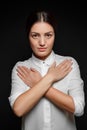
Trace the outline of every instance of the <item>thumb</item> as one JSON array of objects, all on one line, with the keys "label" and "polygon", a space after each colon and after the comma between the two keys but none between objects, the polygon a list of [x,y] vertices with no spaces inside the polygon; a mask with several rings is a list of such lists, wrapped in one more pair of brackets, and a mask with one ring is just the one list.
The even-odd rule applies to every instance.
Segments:
[{"label": "thumb", "polygon": [[52,67],[56,67],[56,61],[54,61],[51,66]]}]

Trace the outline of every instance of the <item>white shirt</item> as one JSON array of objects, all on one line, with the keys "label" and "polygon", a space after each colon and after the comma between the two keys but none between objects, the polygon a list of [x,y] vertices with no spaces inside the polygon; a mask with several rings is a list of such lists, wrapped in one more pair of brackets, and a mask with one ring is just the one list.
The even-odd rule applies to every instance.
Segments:
[{"label": "white shirt", "polygon": [[24,61],[20,61],[16,63],[17,64],[13,67],[12,74],[12,84],[11,93],[9,97],[9,101],[11,106],[12,107],[17,97],[26,91],[30,89],[30,87],[25,84],[17,75],[16,69],[18,65],[24,65],[27,67],[33,67],[38,70],[41,74],[43,77],[47,72],[47,71],[50,66],[55,60],[57,64],[58,64],[65,59],[72,59],[73,63],[73,68],[71,72],[63,79],[53,84],[53,87],[63,92],[72,96],[75,106],[75,110],[74,114],[72,114],[66,111],[61,109],[56,106],[51,102],[44,97],[40,100],[38,104],[28,113],[22,118],[22,130],[76,130],[76,126],[74,116],[79,116],[83,115],[84,111],[84,104],[85,106],[84,97],[84,83],[81,77],[80,73],[79,66],[75,59],[71,57],[67,56],[61,56],[57,54],[55,54],[52,50],[52,52],[49,57],[45,60],[43,61],[37,58],[32,54],[32,57]]}]

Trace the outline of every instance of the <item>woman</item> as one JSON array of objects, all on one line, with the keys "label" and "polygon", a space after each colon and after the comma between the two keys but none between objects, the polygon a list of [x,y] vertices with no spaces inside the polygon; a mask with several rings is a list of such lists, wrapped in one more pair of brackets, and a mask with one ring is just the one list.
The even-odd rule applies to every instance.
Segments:
[{"label": "woman", "polygon": [[81,77],[80,72],[79,66],[77,62],[74,58],[67,56],[63,56],[56,54],[53,50],[53,46],[55,42],[56,32],[56,25],[55,20],[52,14],[49,13],[44,11],[39,11],[41,12],[36,12],[29,16],[27,22],[26,31],[27,29],[27,35],[31,49],[32,49],[32,56],[28,59],[24,61],[21,61],[17,62],[12,71],[12,84],[11,93],[9,97],[9,101],[14,112],[17,116],[22,117],[22,130],[76,130],[76,126],[74,116],[79,116],[83,115],[85,102],[84,101],[84,89],[83,87],[84,83]]}]

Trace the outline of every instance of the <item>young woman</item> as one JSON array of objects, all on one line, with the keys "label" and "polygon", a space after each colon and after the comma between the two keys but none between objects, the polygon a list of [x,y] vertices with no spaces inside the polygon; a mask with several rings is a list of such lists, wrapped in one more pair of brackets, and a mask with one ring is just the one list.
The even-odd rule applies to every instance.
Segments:
[{"label": "young woman", "polygon": [[80,72],[79,66],[76,60],[72,57],[67,56],[63,56],[56,54],[53,50],[53,46],[55,41],[56,33],[56,25],[55,20],[52,14],[49,13],[44,11],[39,11],[41,12],[36,12],[29,16],[27,21],[27,25],[26,28],[30,46],[32,50],[32,56],[28,59],[24,61],[21,61],[17,62],[12,71],[12,83],[11,93],[9,97],[9,101],[12,108],[15,114],[20,117],[22,116],[22,130],[76,130],[76,126],[74,116],[81,116],[84,112],[84,104],[85,106],[84,97],[84,83],[81,77]]}]

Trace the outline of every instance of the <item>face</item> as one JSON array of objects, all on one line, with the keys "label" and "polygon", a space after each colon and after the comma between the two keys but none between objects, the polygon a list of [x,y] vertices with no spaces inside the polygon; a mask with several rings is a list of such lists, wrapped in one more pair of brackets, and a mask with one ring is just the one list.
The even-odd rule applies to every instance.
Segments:
[{"label": "face", "polygon": [[45,22],[39,22],[35,23],[32,27],[30,31],[29,36],[30,45],[35,56],[40,59],[43,60],[47,58],[51,52],[53,47],[55,35],[53,27],[49,24]]}]

